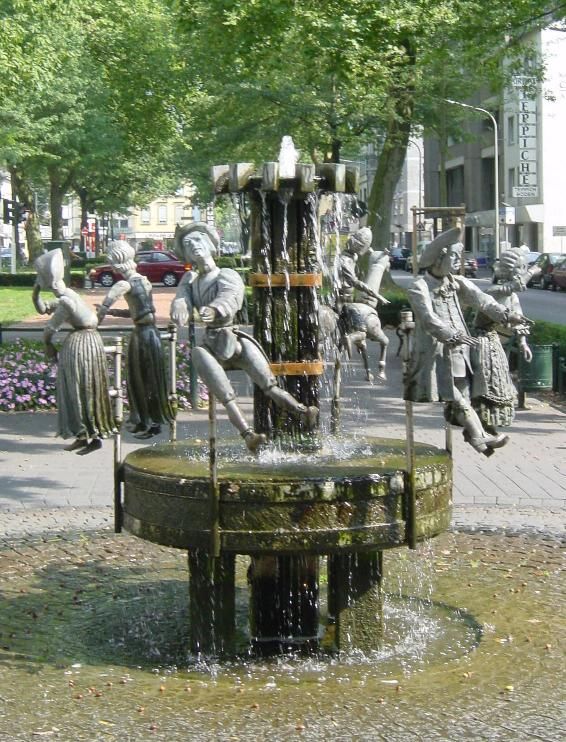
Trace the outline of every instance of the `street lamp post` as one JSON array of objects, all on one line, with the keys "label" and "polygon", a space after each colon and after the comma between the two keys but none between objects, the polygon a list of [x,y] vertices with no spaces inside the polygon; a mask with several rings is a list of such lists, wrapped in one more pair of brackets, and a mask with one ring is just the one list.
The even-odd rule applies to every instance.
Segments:
[{"label": "street lamp post", "polygon": [[417,150],[419,158],[418,173],[418,207],[420,211],[422,204],[422,175],[423,155],[421,147],[417,142],[411,139],[408,144],[414,146]]},{"label": "street lamp post", "polygon": [[489,117],[492,123],[494,131],[494,157],[495,161],[494,170],[495,206],[494,232],[495,238],[495,259],[499,259],[500,255],[500,239],[499,216],[499,163],[498,148],[498,126],[495,117],[486,109],[450,99],[443,99],[448,103],[480,112]]}]

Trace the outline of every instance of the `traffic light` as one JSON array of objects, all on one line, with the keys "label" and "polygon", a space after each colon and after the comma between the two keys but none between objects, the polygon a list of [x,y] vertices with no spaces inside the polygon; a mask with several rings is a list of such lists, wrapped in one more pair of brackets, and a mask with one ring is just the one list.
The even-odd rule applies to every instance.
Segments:
[{"label": "traffic light", "polygon": [[16,202],[14,205],[14,214],[16,221],[18,224],[26,221],[28,216],[28,212],[24,205]]},{"label": "traffic light", "polygon": [[28,212],[24,206],[24,205],[18,202],[7,199],[3,199],[3,222],[6,224],[18,224],[27,220]]},{"label": "traffic light", "polygon": [[3,222],[6,224],[14,224],[14,210],[15,202],[7,199],[3,199]]}]

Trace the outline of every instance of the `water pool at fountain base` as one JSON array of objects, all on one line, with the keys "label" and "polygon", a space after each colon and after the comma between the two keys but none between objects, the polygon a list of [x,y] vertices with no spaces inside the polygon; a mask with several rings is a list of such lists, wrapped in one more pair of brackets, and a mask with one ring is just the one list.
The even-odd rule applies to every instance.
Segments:
[{"label": "water pool at fountain base", "polygon": [[[305,659],[289,656],[260,662],[245,657],[228,663],[200,661],[187,653],[187,566],[185,553],[141,541],[128,535],[87,531],[15,540],[0,550],[0,739],[27,740],[45,737],[64,740],[224,740],[273,739],[402,740],[411,739],[557,740],[565,737],[563,689],[563,557],[557,537],[519,535],[446,533],[414,550],[387,551],[384,589],[385,640],[380,652]],[[246,558],[238,558],[237,577],[238,627],[243,645],[246,619]]]}]

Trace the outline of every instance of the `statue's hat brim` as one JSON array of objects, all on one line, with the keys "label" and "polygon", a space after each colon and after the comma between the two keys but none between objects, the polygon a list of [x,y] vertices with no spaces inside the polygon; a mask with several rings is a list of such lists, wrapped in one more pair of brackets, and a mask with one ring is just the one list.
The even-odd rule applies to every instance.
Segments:
[{"label": "statue's hat brim", "polygon": [[194,222],[190,224],[182,226],[178,226],[175,231],[174,240],[174,249],[178,256],[182,256],[183,252],[182,247],[182,240],[189,234],[196,231],[206,234],[211,241],[216,251],[218,251],[220,240],[217,230],[204,222]]},{"label": "statue's hat brim", "polygon": [[459,242],[461,237],[462,230],[458,227],[454,227],[443,232],[430,242],[424,249],[419,262],[420,268],[425,268],[434,264],[441,255],[442,250]]}]

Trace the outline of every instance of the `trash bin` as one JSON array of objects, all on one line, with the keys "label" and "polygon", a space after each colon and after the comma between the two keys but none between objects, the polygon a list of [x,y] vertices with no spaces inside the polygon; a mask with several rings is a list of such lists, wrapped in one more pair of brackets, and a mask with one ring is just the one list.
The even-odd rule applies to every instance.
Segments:
[{"label": "trash bin", "polygon": [[540,390],[549,390],[553,389],[553,373],[555,349],[554,345],[537,345],[531,346],[532,356],[532,361],[528,364],[519,352],[518,373],[519,388],[520,392],[526,392]]}]

